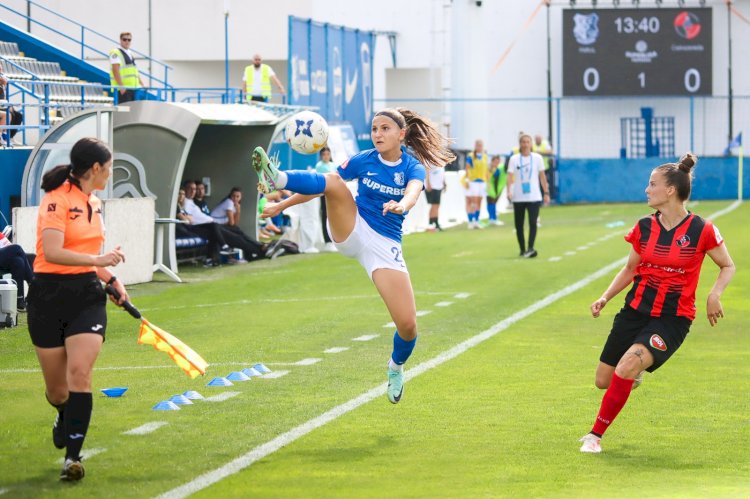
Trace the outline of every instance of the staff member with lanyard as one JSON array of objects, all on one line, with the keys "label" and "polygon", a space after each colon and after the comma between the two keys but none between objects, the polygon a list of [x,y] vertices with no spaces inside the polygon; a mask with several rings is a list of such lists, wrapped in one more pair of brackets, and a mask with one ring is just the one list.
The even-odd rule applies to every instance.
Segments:
[{"label": "staff member with lanyard", "polygon": [[92,413],[91,373],[104,339],[107,322],[105,293],[99,281],[112,286],[120,293],[120,300],[112,300],[119,305],[129,298],[124,286],[107,267],[115,266],[126,259],[119,246],[102,255],[104,236],[101,201],[91,192],[105,188],[112,171],[112,155],[106,144],[94,138],[83,138],[74,144],[70,154],[71,164],[58,166],[45,174],[42,181],[42,188],[46,193],[40,204],[37,222],[36,258],[34,264],[35,276],[30,286],[28,297],[28,327],[44,377],[47,401],[59,411],[52,430],[54,447],[66,449],[64,465],[60,474],[60,480],[73,481],[83,479],[84,473],[80,454]]},{"label": "staff member with lanyard", "polygon": [[[532,152],[532,136],[523,133],[519,138],[519,152],[511,157],[508,164],[507,179],[507,196],[509,201],[513,203],[516,234],[520,250],[520,256],[526,258],[532,258],[537,256],[537,252],[534,248],[539,212],[542,200],[546,206],[550,201],[549,190],[542,156],[537,153]],[[525,215],[528,210],[529,216],[529,229],[528,248],[525,243],[524,233]]]}]

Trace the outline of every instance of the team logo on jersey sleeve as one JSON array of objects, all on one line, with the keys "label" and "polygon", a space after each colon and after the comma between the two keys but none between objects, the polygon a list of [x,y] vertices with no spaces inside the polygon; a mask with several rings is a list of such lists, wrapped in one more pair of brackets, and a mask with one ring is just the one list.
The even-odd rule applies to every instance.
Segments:
[{"label": "team logo on jersey sleeve", "polygon": [[690,244],[690,237],[686,234],[685,234],[676,241],[676,244],[681,248],[685,248],[689,246]]},{"label": "team logo on jersey sleeve", "polygon": [[718,228],[715,226],[713,226],[714,232],[715,237],[717,244],[720,244],[723,240]]},{"label": "team logo on jersey sleeve", "polygon": [[649,341],[650,345],[654,348],[661,351],[665,351],[667,350],[667,346],[663,339],[658,335],[656,334],[652,334]]},{"label": "team logo on jersey sleeve", "polygon": [[56,203],[49,203],[47,206],[47,212],[55,212],[56,210]]},{"label": "team logo on jersey sleeve", "polygon": [[405,181],[404,173],[402,172],[398,172],[394,174],[394,182],[399,186],[403,186]]}]

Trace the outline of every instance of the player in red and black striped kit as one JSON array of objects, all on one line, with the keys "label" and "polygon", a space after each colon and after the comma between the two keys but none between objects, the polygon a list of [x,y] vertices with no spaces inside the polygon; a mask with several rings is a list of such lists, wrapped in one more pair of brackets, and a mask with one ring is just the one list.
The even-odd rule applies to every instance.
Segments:
[{"label": "player in red and black striped kit", "polygon": [[633,388],[638,387],[643,371],[654,372],[672,356],[685,339],[696,313],[695,293],[704,256],[708,255],[721,270],[707,298],[707,317],[712,327],[724,316],[720,297],[734,274],[735,267],[718,229],[710,222],[686,210],[685,205],[690,195],[693,169],[697,159],[689,152],[679,162],[661,165],[652,171],[646,192],[649,206],[657,211],[652,215],[642,218],[624,238],[632,245],[627,263],[614,279],[602,296],[590,306],[593,317],[598,317],[605,305],[632,282],[632,287],[625,299],[625,306],[617,313],[610,333],[602,352],[596,374],[596,387],[606,389],[597,418],[591,432],[582,438],[581,452],[601,453],[601,437],[624,406]]}]

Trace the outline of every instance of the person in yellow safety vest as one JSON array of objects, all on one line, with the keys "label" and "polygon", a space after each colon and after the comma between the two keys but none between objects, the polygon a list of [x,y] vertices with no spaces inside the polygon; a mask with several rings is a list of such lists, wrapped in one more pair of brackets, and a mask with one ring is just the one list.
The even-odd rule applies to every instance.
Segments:
[{"label": "person in yellow safety vest", "polygon": [[268,102],[272,94],[271,80],[277,86],[281,95],[286,92],[283,86],[270,66],[266,64],[262,64],[262,57],[258,54],[253,55],[253,64],[246,67],[243,76],[243,89],[246,95],[247,101],[255,101]]},{"label": "person in yellow safety vest", "polygon": [[469,182],[468,187],[465,192],[466,196],[466,207],[468,219],[468,229],[479,229],[483,228],[479,223],[480,211],[482,200],[486,195],[486,183],[488,179],[488,156],[484,148],[484,144],[482,140],[476,140],[474,150],[467,155],[465,165],[466,176]]},{"label": "person in yellow safety vest", "polygon": [[536,134],[534,138],[534,143],[531,151],[541,154],[543,158],[545,166],[545,169],[549,169],[549,159],[554,156],[554,152],[552,147],[548,140],[544,139],[541,134]]},{"label": "person in yellow safety vest", "polygon": [[112,49],[109,53],[110,69],[110,85],[114,87],[121,87],[117,89],[118,95],[117,103],[122,103],[136,100],[135,94],[135,90],[141,87],[145,87],[135,63],[135,59],[130,49],[133,35],[129,32],[124,32],[120,34],[120,46]]}]

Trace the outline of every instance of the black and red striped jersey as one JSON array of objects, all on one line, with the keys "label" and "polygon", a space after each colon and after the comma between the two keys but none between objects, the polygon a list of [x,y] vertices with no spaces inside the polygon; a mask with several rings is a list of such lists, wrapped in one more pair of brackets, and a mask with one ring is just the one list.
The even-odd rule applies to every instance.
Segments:
[{"label": "black and red striped jersey", "polygon": [[702,263],[706,252],[724,243],[719,231],[711,222],[691,213],[679,224],[670,230],[666,230],[660,222],[658,212],[640,219],[625,237],[642,259],[633,280],[633,285],[626,298],[626,304],[640,312],[654,317],[667,316],[681,316],[693,320],[696,314],[695,295]]}]

